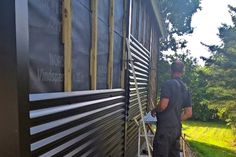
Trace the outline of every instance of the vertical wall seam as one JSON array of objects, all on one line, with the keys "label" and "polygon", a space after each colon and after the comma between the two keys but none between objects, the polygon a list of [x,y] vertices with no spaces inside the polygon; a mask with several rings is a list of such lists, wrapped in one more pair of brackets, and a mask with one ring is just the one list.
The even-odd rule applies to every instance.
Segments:
[{"label": "vertical wall seam", "polygon": [[124,12],[123,19],[123,33],[122,31],[123,35],[122,48],[122,59],[121,64],[122,62],[121,71],[121,80],[120,78],[121,88],[124,89],[125,87],[125,69],[127,69],[126,60],[127,56],[126,58],[126,42],[127,26],[127,22],[126,24],[127,18],[127,4],[126,0],[124,0],[123,3]]}]

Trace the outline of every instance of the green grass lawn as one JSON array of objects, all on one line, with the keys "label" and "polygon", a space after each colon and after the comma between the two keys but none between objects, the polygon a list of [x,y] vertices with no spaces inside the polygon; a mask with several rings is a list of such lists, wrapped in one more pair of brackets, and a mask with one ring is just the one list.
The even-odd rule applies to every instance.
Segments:
[{"label": "green grass lawn", "polygon": [[197,153],[198,157],[236,157],[236,146],[234,142],[235,137],[234,137],[232,132],[231,129],[224,124],[220,123],[212,122],[205,122],[189,121],[183,123],[183,131],[186,135],[186,137],[191,146],[192,149]]}]

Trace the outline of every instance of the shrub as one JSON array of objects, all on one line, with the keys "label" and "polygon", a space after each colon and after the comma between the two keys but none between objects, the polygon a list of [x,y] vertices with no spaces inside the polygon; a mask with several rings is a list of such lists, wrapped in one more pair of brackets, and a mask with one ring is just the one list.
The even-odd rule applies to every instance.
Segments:
[{"label": "shrub", "polygon": [[218,110],[216,109],[211,109],[205,104],[197,104],[193,105],[193,117],[191,117],[195,120],[205,121],[214,120],[218,120],[218,118],[217,114]]}]

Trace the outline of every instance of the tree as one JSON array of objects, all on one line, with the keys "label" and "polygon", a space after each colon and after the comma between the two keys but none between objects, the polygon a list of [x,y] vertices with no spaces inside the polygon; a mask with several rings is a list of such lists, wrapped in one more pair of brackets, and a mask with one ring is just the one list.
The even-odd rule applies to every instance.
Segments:
[{"label": "tree", "polygon": [[206,78],[207,82],[206,91],[210,95],[209,99],[209,103],[211,106],[219,109],[219,116],[230,124],[235,131],[236,125],[236,82],[235,84],[236,76],[236,8],[229,6],[232,19],[234,26],[230,26],[224,25],[219,29],[219,37],[223,40],[223,45],[218,46],[214,45],[206,45],[212,53],[212,56],[206,60],[206,68],[208,69],[208,73],[206,73]]},{"label": "tree", "polygon": [[177,40],[175,37],[176,35],[179,36],[186,34],[192,33],[193,32],[193,28],[191,26],[191,19],[193,14],[199,9],[200,0],[160,0],[160,6],[162,15],[164,18],[165,23],[168,30],[167,30],[169,35],[168,36],[167,41],[162,43],[162,50],[166,50],[170,48],[171,50],[176,51],[177,49],[186,47],[186,40]]}]

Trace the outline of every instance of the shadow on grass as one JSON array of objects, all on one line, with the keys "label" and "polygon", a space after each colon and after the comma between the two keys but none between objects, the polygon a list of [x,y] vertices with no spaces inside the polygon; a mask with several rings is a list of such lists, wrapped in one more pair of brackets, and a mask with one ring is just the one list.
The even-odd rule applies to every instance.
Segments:
[{"label": "shadow on grass", "polygon": [[236,157],[236,152],[233,151],[229,149],[220,147],[213,145],[209,144],[196,141],[192,140],[190,140],[188,141],[193,151],[196,152],[197,156],[198,157]]}]

